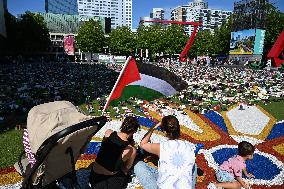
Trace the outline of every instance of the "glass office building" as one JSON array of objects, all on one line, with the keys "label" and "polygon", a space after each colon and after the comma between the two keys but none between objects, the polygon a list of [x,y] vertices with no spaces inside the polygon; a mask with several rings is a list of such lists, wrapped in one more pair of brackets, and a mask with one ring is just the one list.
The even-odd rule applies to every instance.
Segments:
[{"label": "glass office building", "polygon": [[45,13],[44,13],[36,13],[38,14],[42,16],[43,16],[44,20],[46,23],[50,33],[61,33],[70,34],[68,33],[77,34],[79,30],[79,29],[84,23],[84,22],[89,20],[91,19],[97,21],[101,24],[104,33],[109,33],[111,29],[111,27],[110,18],[99,17],[95,16],[72,15],[61,14]]},{"label": "glass office building", "polygon": [[77,15],[78,15],[78,7],[77,0],[45,0],[45,7],[46,13],[60,14]]}]

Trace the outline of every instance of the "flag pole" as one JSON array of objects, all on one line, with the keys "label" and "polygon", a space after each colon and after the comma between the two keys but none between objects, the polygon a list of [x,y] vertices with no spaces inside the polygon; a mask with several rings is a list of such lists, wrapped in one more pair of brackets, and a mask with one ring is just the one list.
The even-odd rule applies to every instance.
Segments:
[{"label": "flag pole", "polygon": [[127,66],[129,62],[132,57],[133,56],[129,56],[125,63],[123,68],[122,69],[118,78],[109,96],[107,99],[106,103],[103,109],[102,114],[103,115],[108,106],[110,98],[114,92],[114,91],[118,84],[121,78],[123,73]]}]

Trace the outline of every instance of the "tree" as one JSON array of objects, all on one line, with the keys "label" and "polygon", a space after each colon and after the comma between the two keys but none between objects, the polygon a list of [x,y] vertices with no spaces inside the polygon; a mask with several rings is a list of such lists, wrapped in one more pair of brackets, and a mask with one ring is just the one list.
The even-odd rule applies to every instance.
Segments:
[{"label": "tree", "polygon": [[214,47],[213,54],[229,54],[230,47],[230,43],[232,27],[232,16],[230,16],[226,22],[225,22],[219,27],[214,31],[213,43]]},{"label": "tree", "polygon": [[129,55],[134,52],[134,51],[136,47],[135,37],[133,33],[131,32],[130,28],[126,26],[121,26],[123,27],[119,27],[111,32],[109,38],[109,47],[112,53],[119,55]]},{"label": "tree", "polygon": [[76,38],[76,43],[77,45],[82,51],[87,52],[93,52],[97,53],[102,52],[103,47],[105,44],[105,37],[103,32],[102,27],[99,22],[92,20],[88,20],[90,21],[85,22],[83,26],[79,29],[78,34],[78,35]]},{"label": "tree", "polygon": [[181,25],[176,25],[172,24],[174,25],[170,25],[165,32],[163,40],[163,45],[165,48],[165,53],[171,55],[175,54],[179,54],[183,49],[188,39],[188,37],[184,32],[184,27]]},{"label": "tree", "polygon": [[189,53],[190,57],[193,57],[207,55],[211,55],[214,53],[214,49],[216,48],[214,45],[214,37],[209,30],[203,30],[205,31],[199,30],[195,38],[195,40]]},{"label": "tree", "polygon": [[39,52],[46,51],[50,44],[49,33],[46,23],[44,22],[44,18],[40,15],[31,12],[27,12],[21,16],[18,21],[13,15],[6,11],[4,15],[5,15],[5,21],[7,33],[7,37],[4,41],[4,47],[3,51],[7,53],[13,53],[32,52],[34,53]]},{"label": "tree", "polygon": [[220,27],[217,27],[214,31],[214,33],[212,33],[208,30],[199,30],[195,38],[195,40],[190,51],[189,52],[189,56],[192,57],[207,55],[220,54],[228,54],[230,49],[230,42],[232,26],[232,16],[230,16],[227,21],[223,23]]},{"label": "tree", "polygon": [[165,32],[161,25],[155,25],[150,27],[146,35],[148,36],[148,38],[149,48],[152,55],[163,52],[165,50],[165,46],[163,45],[164,35],[165,37]]},{"label": "tree", "polygon": [[281,12],[275,7],[271,4],[269,4],[268,7],[268,13],[266,21],[266,29],[264,45],[264,54],[267,54],[274,44],[280,34],[284,28],[284,13]]},{"label": "tree", "polygon": [[22,15],[20,20],[18,23],[18,34],[19,32],[18,38],[19,36],[18,42],[14,45],[18,46],[20,51],[26,51],[39,52],[47,50],[50,44],[49,33],[49,31],[43,17],[41,15],[29,12],[26,12],[26,13]]},{"label": "tree", "polygon": [[150,54],[154,56],[157,52],[158,53],[164,52],[165,48],[164,44],[163,40],[164,41],[165,32],[161,25],[154,25],[150,26],[140,26],[137,31],[137,48],[145,49],[149,49],[150,53]]},{"label": "tree", "polygon": [[149,35],[147,34],[149,30],[149,27],[143,25],[139,25],[138,29],[137,30],[136,36],[137,42],[137,48],[142,49],[149,49],[150,46],[148,38],[149,38]]}]

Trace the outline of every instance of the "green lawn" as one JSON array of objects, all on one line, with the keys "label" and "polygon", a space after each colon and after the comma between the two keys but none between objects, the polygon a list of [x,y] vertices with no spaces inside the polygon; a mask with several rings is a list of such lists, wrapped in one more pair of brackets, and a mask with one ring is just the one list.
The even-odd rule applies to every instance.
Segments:
[{"label": "green lawn", "polygon": [[266,105],[261,102],[258,103],[259,105],[272,115],[278,120],[276,121],[280,121],[284,120],[284,100],[279,100],[281,101],[276,101],[269,103]]},{"label": "green lawn", "polygon": [[19,156],[23,150],[22,139],[23,131],[21,130],[11,130],[0,134],[0,147],[1,145],[0,152],[0,168],[6,167],[13,166],[15,162],[17,162]]}]

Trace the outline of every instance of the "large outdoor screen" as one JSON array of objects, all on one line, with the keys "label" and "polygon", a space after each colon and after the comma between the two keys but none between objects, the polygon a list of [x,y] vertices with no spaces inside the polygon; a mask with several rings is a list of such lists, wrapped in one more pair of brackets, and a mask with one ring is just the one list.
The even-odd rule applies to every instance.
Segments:
[{"label": "large outdoor screen", "polygon": [[5,38],[6,34],[5,23],[4,15],[3,0],[0,0],[0,35],[4,36]]},{"label": "large outdoor screen", "polygon": [[265,30],[255,29],[251,29],[247,30],[244,30],[235,32],[231,32],[230,50],[230,54],[233,55],[253,55],[253,54],[257,55],[261,55],[263,52],[263,47],[265,34]]}]

